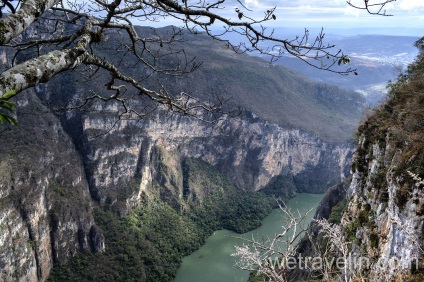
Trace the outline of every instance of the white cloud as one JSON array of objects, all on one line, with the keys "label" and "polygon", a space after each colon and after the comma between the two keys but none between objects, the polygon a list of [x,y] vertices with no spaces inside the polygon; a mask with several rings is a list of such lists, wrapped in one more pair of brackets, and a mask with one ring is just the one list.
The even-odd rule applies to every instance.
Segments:
[{"label": "white cloud", "polygon": [[344,15],[349,16],[360,17],[361,13],[361,10],[353,8],[349,6],[344,9]]},{"label": "white cloud", "polygon": [[[286,26],[304,28],[337,28],[346,27],[350,28],[377,27],[389,28],[393,27],[412,28],[422,28],[424,9],[424,0],[398,0],[393,4],[385,6],[387,13],[395,15],[392,17],[372,16],[365,11],[352,8],[345,2],[348,0],[244,0],[240,0],[245,6],[252,10],[251,12],[243,9],[237,0],[226,0],[222,7],[226,8],[214,11],[226,17],[237,20],[237,15],[234,11],[235,7],[243,11],[245,15],[257,19],[262,19],[266,10],[276,7],[275,14],[278,19],[263,23],[267,26],[280,27]],[[364,0],[352,0],[352,4],[363,5]],[[381,2],[383,0],[369,0],[369,4]],[[223,25],[219,22],[219,26]]]},{"label": "white cloud", "polygon": [[421,0],[401,0],[397,5],[396,4],[397,8],[404,10],[412,11],[413,10],[420,10],[424,9],[424,2]]},{"label": "white cloud", "polygon": [[247,7],[251,7],[252,5],[256,7],[260,5],[259,4],[258,0],[245,0],[245,4]]}]

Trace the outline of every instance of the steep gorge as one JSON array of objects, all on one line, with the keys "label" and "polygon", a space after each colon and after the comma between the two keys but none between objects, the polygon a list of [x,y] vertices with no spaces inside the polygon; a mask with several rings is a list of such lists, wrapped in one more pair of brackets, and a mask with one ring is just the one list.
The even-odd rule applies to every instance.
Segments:
[{"label": "steep gorge", "polygon": [[[112,191],[125,184],[135,177],[140,176],[140,186],[136,193],[144,191],[152,192],[152,182],[160,177],[156,163],[159,158],[167,165],[167,176],[175,179],[164,184],[169,193],[174,194],[174,199],[182,196],[183,179],[182,160],[186,157],[200,159],[213,166],[230,179],[240,190],[257,191],[272,183],[280,176],[292,175],[298,191],[319,193],[325,191],[327,187],[335,184],[348,175],[349,160],[353,151],[348,145],[328,144],[313,136],[294,129],[285,129],[257,118],[228,120],[221,126],[211,126],[200,121],[181,117],[169,119],[158,116],[145,122],[123,122],[106,134],[83,144],[87,173],[95,198],[104,203]],[[104,125],[111,122],[103,115],[99,120],[88,116],[83,117],[83,127],[84,133],[104,131]]]},{"label": "steep gorge", "polygon": [[[20,126],[5,128],[0,134],[4,145],[0,149],[1,158],[0,207],[2,235],[0,239],[0,273],[2,281],[44,281],[54,265],[62,265],[70,258],[81,252],[103,252],[108,246],[93,216],[95,208],[106,208],[123,217],[146,204],[145,199],[160,199],[178,212],[189,214],[193,205],[202,205],[202,201],[221,187],[216,184],[228,180],[231,193],[244,193],[267,189],[286,198],[297,192],[321,192],[348,176],[352,146],[346,141],[347,131],[359,118],[362,100],[358,95],[322,84],[317,84],[281,67],[272,67],[256,58],[244,56],[237,59],[222,47],[208,49],[210,67],[204,72],[195,72],[190,79],[198,82],[193,88],[201,99],[208,89],[215,89],[217,81],[226,82],[228,73],[224,67],[238,61],[244,71],[237,72],[232,68],[230,84],[223,84],[219,87],[234,94],[234,106],[243,101],[246,111],[236,119],[228,118],[215,125],[180,116],[167,115],[160,110],[146,119],[116,121],[117,104],[113,103],[92,105],[93,112],[71,111],[53,114],[47,106],[58,105],[72,98],[87,95],[92,91],[103,91],[103,78],[93,81],[79,83],[75,74],[62,74],[51,82],[29,91],[17,101]],[[258,85],[265,74],[268,83],[252,89],[246,82],[254,75]],[[170,79],[166,81],[170,88],[178,90],[188,86]],[[202,178],[207,176],[206,170],[216,171],[209,176],[214,181],[202,182]],[[190,171],[191,159],[203,164]],[[210,42],[203,38],[197,42],[204,49]],[[302,105],[302,111],[288,110],[295,105]],[[268,108],[272,103],[281,107]]]}]

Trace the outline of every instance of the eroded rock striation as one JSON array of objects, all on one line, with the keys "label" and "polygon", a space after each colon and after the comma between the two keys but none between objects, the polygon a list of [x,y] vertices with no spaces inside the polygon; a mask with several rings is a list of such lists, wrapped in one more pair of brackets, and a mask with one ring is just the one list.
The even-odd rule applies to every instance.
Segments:
[{"label": "eroded rock striation", "polygon": [[65,262],[69,256],[73,256],[80,251],[104,251],[104,243],[101,234],[95,232],[96,228],[92,214],[92,205],[87,181],[81,159],[76,151],[72,141],[63,129],[58,119],[52,113],[46,113],[42,117],[31,115],[34,108],[43,106],[33,92],[18,102],[25,117],[20,119],[20,126],[6,129],[1,133],[2,146],[0,148],[0,258],[0,281],[45,281],[54,263],[60,264]]}]

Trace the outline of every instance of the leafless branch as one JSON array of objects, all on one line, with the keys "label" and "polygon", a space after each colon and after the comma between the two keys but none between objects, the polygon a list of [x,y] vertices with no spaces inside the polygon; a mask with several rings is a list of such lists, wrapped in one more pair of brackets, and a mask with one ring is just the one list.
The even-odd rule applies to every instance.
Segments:
[{"label": "leafless branch", "polygon": [[284,218],[282,228],[282,232],[278,234],[273,238],[266,238],[259,240],[256,238],[248,239],[240,237],[247,243],[241,246],[235,246],[236,252],[231,255],[239,258],[235,265],[241,269],[248,270],[259,274],[263,274],[271,281],[279,281],[283,282],[287,281],[286,270],[287,262],[295,257],[297,253],[297,245],[298,241],[307,231],[307,225],[306,218],[310,210],[302,214],[298,211],[294,214],[282,201],[278,201],[280,211],[284,214]]},{"label": "leafless branch", "polygon": [[387,14],[385,9],[384,9],[388,4],[397,1],[395,0],[388,0],[382,1],[376,0],[378,1],[372,0],[363,0],[363,5],[359,5],[352,3],[352,0],[348,0],[350,1],[347,1],[348,5],[354,8],[362,10],[366,10],[369,14],[374,15],[388,16],[392,16],[391,14]]},{"label": "leafless branch", "polygon": [[[120,103],[123,109],[120,116],[143,116],[144,106],[139,109],[129,108],[128,97],[123,98],[123,93],[127,91],[126,87],[132,87],[137,93],[133,98],[143,97],[162,106],[175,113],[202,118],[205,112],[216,113],[221,110],[224,99],[219,99],[217,104],[207,101],[201,101],[190,93],[183,92],[171,95],[165,87],[153,90],[143,84],[144,79],[151,79],[154,74],[181,77],[201,67],[202,63],[187,55],[180,43],[187,31],[174,27],[164,34],[152,29],[141,29],[135,26],[135,22],[150,21],[158,21],[164,18],[172,18],[180,20],[191,33],[202,31],[215,39],[226,42],[228,47],[237,52],[257,52],[269,56],[271,61],[286,56],[294,56],[314,67],[324,70],[345,74],[353,72],[351,68],[340,70],[334,67],[349,62],[349,57],[329,44],[324,44],[324,32],[312,39],[306,29],[304,35],[288,40],[265,27],[266,22],[276,20],[276,8],[267,9],[260,18],[253,17],[253,11],[239,1],[232,17],[225,17],[222,12],[227,9],[225,0],[216,0],[211,2],[199,1],[150,0],[86,0],[80,1],[66,0],[24,0],[17,7],[15,14],[8,14],[0,19],[0,45],[14,48],[13,67],[0,75],[1,82],[0,97],[9,90],[21,91],[47,81],[60,72],[67,71],[84,65],[108,72],[111,80],[106,84],[106,89],[114,92],[111,96],[95,95],[88,100],[98,99],[102,101],[113,100]],[[222,38],[228,31],[244,35],[248,42],[235,45]],[[146,70],[143,77],[137,77],[129,74],[128,69],[141,66]],[[107,61],[101,52],[107,50],[116,59]],[[222,23],[226,29],[222,32],[215,32],[212,27]],[[23,80],[15,74],[32,72]],[[131,58],[131,65],[123,66],[124,58]],[[32,70],[26,69],[27,64],[32,65]],[[266,47],[265,42],[271,42],[271,47]],[[82,107],[88,104],[83,102]]]}]

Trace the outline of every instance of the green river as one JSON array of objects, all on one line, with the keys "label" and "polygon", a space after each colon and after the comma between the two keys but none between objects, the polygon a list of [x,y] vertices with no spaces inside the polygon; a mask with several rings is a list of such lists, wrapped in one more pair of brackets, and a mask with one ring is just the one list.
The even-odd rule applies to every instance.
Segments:
[{"label": "green river", "polygon": [[[234,267],[236,258],[230,255],[235,251],[234,246],[243,244],[244,240],[234,237],[255,238],[260,238],[264,236],[273,237],[282,231],[283,215],[281,211],[276,209],[262,221],[262,226],[255,230],[240,235],[227,230],[221,230],[217,231],[207,239],[205,244],[199,250],[184,258],[176,277],[175,282],[216,282],[247,281],[249,275],[248,271],[241,270]],[[286,203],[293,213],[298,210],[302,214],[310,209],[314,209],[308,215],[308,222],[311,221],[317,207],[324,195],[310,194],[299,194]]]}]

